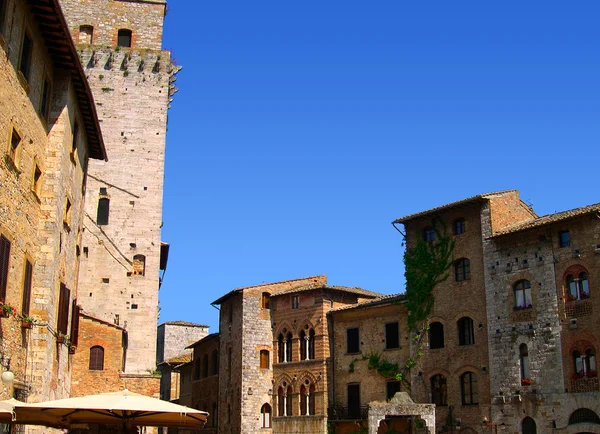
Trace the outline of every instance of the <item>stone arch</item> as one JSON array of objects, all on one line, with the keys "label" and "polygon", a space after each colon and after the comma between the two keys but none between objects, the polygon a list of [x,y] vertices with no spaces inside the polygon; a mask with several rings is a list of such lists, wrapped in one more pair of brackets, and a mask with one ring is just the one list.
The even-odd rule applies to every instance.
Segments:
[{"label": "stone arch", "polygon": [[299,336],[300,332],[304,330],[305,332],[308,330],[313,329],[316,333],[316,328],[315,326],[310,319],[301,319],[303,320],[297,322],[298,325],[295,332],[295,337]]},{"label": "stone arch", "polygon": [[472,312],[467,310],[463,311],[461,311],[456,314],[453,318],[453,322],[455,323],[460,319],[464,317],[468,317],[472,319],[474,323],[478,323],[478,319],[476,319],[476,315]]},{"label": "stone arch", "polygon": [[279,335],[282,334],[285,336],[288,332],[292,332],[293,337],[294,335],[294,327],[290,326],[288,322],[287,321],[283,321],[283,322],[279,324],[276,330],[276,331],[273,335],[276,341]]},{"label": "stone arch", "polygon": [[299,385],[304,384],[305,380],[308,379],[315,387],[315,392],[319,392],[318,381],[314,374],[310,372],[306,371],[298,375],[298,379],[297,384]]},{"label": "stone arch", "polygon": [[463,365],[454,371],[454,375],[458,376],[459,377],[466,372],[472,372],[476,374],[476,375],[480,375],[479,368],[478,368],[473,365]]},{"label": "stone arch", "polygon": [[278,393],[276,392],[279,387],[282,387],[284,382],[286,383],[286,387],[283,388],[285,389],[290,385],[291,385],[293,390],[295,385],[292,378],[289,374],[285,373],[283,373],[278,376],[274,383],[275,387],[273,388],[274,394]]}]

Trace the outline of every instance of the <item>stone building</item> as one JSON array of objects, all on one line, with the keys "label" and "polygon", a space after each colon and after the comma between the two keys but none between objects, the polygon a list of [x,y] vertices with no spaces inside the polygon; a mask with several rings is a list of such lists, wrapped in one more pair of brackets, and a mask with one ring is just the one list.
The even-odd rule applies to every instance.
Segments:
[{"label": "stone building", "polygon": [[167,112],[174,87],[174,75],[179,68],[172,64],[169,51],[161,49],[162,31],[166,5],[165,0],[60,0],[65,15],[96,102],[96,107],[104,136],[110,165],[101,161],[90,164],[82,233],[82,259],[79,277],[79,302],[85,313],[128,330],[128,344],[124,369],[126,374],[144,374],[156,367],[156,342],[160,272],[166,268],[168,245],[161,241],[163,180]]},{"label": "stone building", "polygon": [[[4,387],[1,395],[3,400],[13,394],[20,399],[32,402],[66,397],[70,393],[71,359],[68,344],[77,339],[75,327],[78,295],[77,278],[80,261],[82,231],[84,226],[83,199],[85,190],[88,159],[104,161],[106,156],[92,95],[57,0],[9,0],[0,2],[0,134],[2,146],[0,153],[0,299],[8,311],[14,309],[15,316],[1,318],[1,344],[0,363],[3,371],[9,369],[15,374],[14,390]],[[20,321],[19,317],[34,318],[32,328]]]},{"label": "stone building", "polygon": [[[188,405],[193,408],[200,409],[202,408],[209,413],[206,426],[206,432],[217,433],[218,396],[219,386],[219,333],[214,333],[206,336],[188,347],[193,350],[192,361],[190,362],[192,369],[189,379],[191,396]],[[186,382],[182,380],[182,391],[183,386]]]},{"label": "stone building", "polygon": [[187,353],[186,348],[208,335],[209,326],[185,321],[169,321],[158,326],[157,335],[157,364],[168,360],[178,356],[183,353]]},{"label": "stone building", "polygon": [[378,294],[358,288],[328,286],[326,275],[235,289],[212,303],[220,306],[219,355],[218,427],[220,433],[266,433],[326,432],[328,397],[328,369],[327,360],[330,355],[326,314],[330,309],[375,298]]}]

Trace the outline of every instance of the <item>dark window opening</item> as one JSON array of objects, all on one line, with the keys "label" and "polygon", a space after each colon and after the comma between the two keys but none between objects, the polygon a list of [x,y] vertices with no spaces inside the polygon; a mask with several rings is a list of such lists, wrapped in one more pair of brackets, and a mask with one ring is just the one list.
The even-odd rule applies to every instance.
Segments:
[{"label": "dark window opening", "polygon": [[33,46],[33,42],[30,36],[25,32],[22,48],[19,66],[19,69],[25,79],[29,82],[29,75],[31,67],[32,59]]},{"label": "dark window opening", "polygon": [[59,306],[57,325],[57,331],[64,335],[67,335],[68,329],[69,310],[70,304],[70,291],[65,285],[61,283],[60,285]]},{"label": "dark window opening", "polygon": [[25,272],[23,284],[22,307],[21,311],[23,317],[28,317],[30,312],[30,307],[32,284],[32,276],[33,268],[31,263],[26,259],[25,268]]},{"label": "dark window opening", "polygon": [[424,229],[422,234],[423,238],[424,241],[429,242],[433,242],[435,239],[435,230],[431,227],[429,227]]},{"label": "dark window opening", "polygon": [[431,377],[431,402],[436,405],[441,406],[447,406],[447,387],[445,375],[438,374]]},{"label": "dark window opening", "polygon": [[463,258],[455,261],[455,280],[458,282],[470,279],[470,262],[468,258]]},{"label": "dark window opening", "polygon": [[216,350],[214,350],[212,354],[212,363],[211,361],[212,367],[212,375],[218,375],[218,351]]},{"label": "dark window opening", "polygon": [[454,234],[457,235],[462,234],[466,232],[466,223],[464,218],[461,218],[454,221],[453,228]]},{"label": "dark window opening", "polygon": [[19,147],[21,143],[21,138],[19,134],[13,128],[12,133],[11,140],[10,157],[15,166],[17,165],[17,160],[19,152]]},{"label": "dark window opening", "polygon": [[563,248],[565,247],[569,247],[571,244],[571,240],[570,233],[567,229],[567,231],[560,231],[558,235],[559,241],[559,247]]},{"label": "dark window opening", "polygon": [[463,405],[473,405],[478,404],[477,391],[477,375],[471,372],[467,372],[461,376],[461,396]]},{"label": "dark window opening", "polygon": [[386,384],[386,398],[388,401],[392,399],[397,392],[400,392],[401,388],[400,387],[400,382],[398,381],[388,381]]},{"label": "dark window opening", "polygon": [[100,346],[95,346],[90,349],[89,370],[104,370],[104,348]]},{"label": "dark window opening", "polygon": [[435,322],[430,324],[429,329],[429,348],[433,349],[444,348],[444,334],[443,325],[439,322]]},{"label": "dark window opening", "polygon": [[385,329],[386,349],[395,349],[400,347],[399,336],[399,325],[398,321],[397,322],[385,324]]},{"label": "dark window opening", "polygon": [[202,364],[202,378],[207,378],[209,374],[209,359],[208,354],[204,354]]},{"label": "dark window opening", "polygon": [[346,352],[350,354],[355,353],[359,353],[360,351],[359,332],[359,328],[348,328],[347,331],[347,350]]},{"label": "dark window opening", "polygon": [[4,33],[6,12],[7,1],[5,0],[0,0],[0,33]]},{"label": "dark window opening", "polygon": [[463,346],[466,345],[474,345],[474,324],[472,319],[468,317],[464,317],[459,319],[458,323],[459,345]]},{"label": "dark window opening", "polygon": [[118,40],[117,45],[120,47],[130,48],[131,47],[132,39],[132,31],[127,29],[120,29],[118,32]]},{"label": "dark window opening", "polygon": [[268,292],[264,292],[262,293],[261,302],[261,307],[265,309],[269,309],[270,307],[270,295]]},{"label": "dark window opening", "polygon": [[44,79],[43,84],[42,92],[42,96],[40,104],[40,114],[47,122],[49,117],[50,97],[51,97],[50,90],[50,85],[48,80]]},{"label": "dark window opening", "polygon": [[522,382],[529,379],[529,363],[528,348],[526,344],[521,344],[519,348],[520,368],[521,378]]},{"label": "dark window opening", "polygon": [[9,268],[10,252],[11,243],[7,238],[0,234],[0,301],[6,301],[6,295],[8,275]]},{"label": "dark window opening", "polygon": [[360,384],[347,384],[347,396],[348,418],[351,419],[361,419],[361,413],[360,388]]},{"label": "dark window opening", "polygon": [[33,184],[32,189],[35,194],[39,199],[41,197],[42,177],[42,172],[38,165],[36,164],[34,171]]},{"label": "dark window opening", "polygon": [[535,421],[530,417],[525,417],[522,422],[522,433],[525,434],[537,434],[537,429]]},{"label": "dark window opening", "polygon": [[596,413],[592,410],[587,408],[581,408],[574,411],[569,418],[569,422],[568,425],[571,425],[581,423],[586,423],[591,424],[600,425],[600,419]]},{"label": "dark window opening", "polygon": [[291,299],[291,308],[294,309],[298,309],[299,307],[299,296],[297,295],[293,295]]},{"label": "dark window opening", "polygon": [[101,226],[102,225],[108,225],[109,221],[109,217],[110,199],[106,198],[100,198],[98,202],[97,215],[97,225]]}]

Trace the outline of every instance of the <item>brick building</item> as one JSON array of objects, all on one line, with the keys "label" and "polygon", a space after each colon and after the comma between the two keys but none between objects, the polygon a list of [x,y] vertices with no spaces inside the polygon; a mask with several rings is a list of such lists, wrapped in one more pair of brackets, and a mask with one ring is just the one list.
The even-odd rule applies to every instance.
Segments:
[{"label": "brick building", "polygon": [[171,63],[169,51],[161,49],[163,23],[166,7],[165,0],[60,0],[72,37],[76,41],[80,59],[93,93],[111,164],[101,162],[90,164],[82,237],[82,259],[79,277],[79,302],[85,313],[128,330],[128,345],[124,366],[126,374],[145,374],[156,367],[156,343],[160,271],[166,268],[168,245],[161,242],[163,180],[167,112],[174,87],[174,75],[179,68]]},{"label": "brick building", "polygon": [[0,152],[0,301],[15,309],[18,317],[32,317],[35,321],[30,329],[12,316],[0,319],[2,371],[9,368],[15,375],[14,391],[4,386],[1,395],[3,400],[13,394],[19,398],[30,402],[67,397],[70,391],[71,365],[68,342],[74,339],[72,321],[76,319],[77,277],[79,268],[84,215],[83,206],[88,159],[105,160],[106,155],[93,101],[83,68],[79,65],[75,47],[69,35],[67,24],[56,0],[11,0],[0,2],[0,134],[2,146]]},{"label": "brick building", "polygon": [[[190,389],[190,397],[189,404],[184,404],[197,409],[204,408],[209,414],[207,421],[206,428],[207,432],[216,433],[217,429],[218,402],[219,380],[219,333],[214,333],[206,336],[188,347],[193,350],[192,359],[190,363],[192,369],[189,377]],[[182,382],[182,391],[183,386],[186,382]]]}]

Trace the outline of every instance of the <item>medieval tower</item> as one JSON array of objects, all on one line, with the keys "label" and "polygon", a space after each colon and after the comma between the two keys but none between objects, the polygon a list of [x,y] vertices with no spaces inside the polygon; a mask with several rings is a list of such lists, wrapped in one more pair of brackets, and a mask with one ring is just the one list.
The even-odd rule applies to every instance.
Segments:
[{"label": "medieval tower", "polygon": [[144,373],[155,368],[158,307],[159,272],[165,268],[168,246],[161,241],[163,182],[167,112],[174,87],[172,83],[178,68],[172,64],[169,51],[162,50],[162,34],[166,0],[61,0],[61,4],[92,90],[107,151],[108,161],[90,161],[86,192],[81,261],[77,302],[85,313],[126,329],[126,350],[123,371],[131,374]]}]

